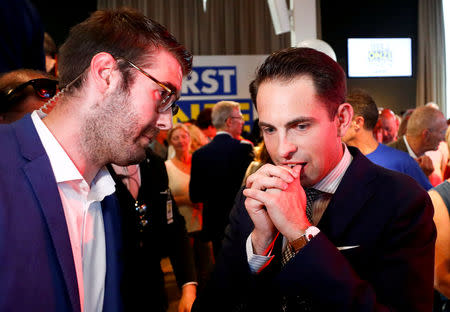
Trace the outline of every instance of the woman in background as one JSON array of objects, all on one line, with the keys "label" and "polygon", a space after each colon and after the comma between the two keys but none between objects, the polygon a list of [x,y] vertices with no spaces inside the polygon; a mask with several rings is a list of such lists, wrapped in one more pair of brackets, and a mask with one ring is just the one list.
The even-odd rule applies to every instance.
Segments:
[{"label": "woman in background", "polygon": [[180,212],[186,220],[186,227],[194,253],[194,257],[199,283],[199,290],[203,287],[204,283],[208,276],[213,264],[212,255],[212,248],[207,242],[203,242],[200,238],[200,232],[202,228],[202,205],[192,203],[189,197],[189,186],[192,156],[190,151],[191,147],[191,136],[189,130],[186,125],[179,123],[174,126],[169,132],[167,137],[168,141],[173,147],[175,152],[175,156],[165,162],[169,179],[169,187]]},{"label": "woman in background", "polygon": [[192,154],[199,148],[208,143],[209,143],[208,139],[204,133],[200,130],[200,128],[195,125],[191,123],[187,123],[186,126],[189,131],[191,139],[190,153]]}]

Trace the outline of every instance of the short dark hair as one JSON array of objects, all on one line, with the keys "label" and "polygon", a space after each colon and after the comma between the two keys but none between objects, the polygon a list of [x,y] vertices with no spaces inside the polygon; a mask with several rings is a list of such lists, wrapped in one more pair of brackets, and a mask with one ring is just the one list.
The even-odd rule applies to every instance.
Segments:
[{"label": "short dark hair", "polygon": [[314,49],[308,48],[288,48],[272,53],[258,69],[253,88],[254,87],[257,94],[259,86],[264,82],[274,80],[279,80],[289,82],[296,78],[303,76],[309,76],[313,81],[317,96],[324,102],[329,113],[330,119],[334,118],[337,112],[339,105],[345,102],[346,88],[346,78],[345,73],[339,64],[337,63],[327,55]]},{"label": "short dark hair", "polygon": [[353,108],[354,114],[354,118],[357,116],[362,116],[364,119],[364,128],[367,130],[373,130],[378,120],[379,115],[377,106],[373,99],[365,90],[361,89],[354,89],[347,95],[346,102],[350,104]]},{"label": "short dark hair", "polygon": [[[96,11],[87,19],[71,29],[69,36],[59,50],[59,76],[61,85],[65,86],[79,76],[89,65],[93,56],[101,52],[106,52],[115,57],[123,57],[140,66],[149,65],[147,61],[151,53],[161,48],[165,49],[173,55],[181,65],[184,75],[188,74],[192,67],[192,55],[169,33],[165,27],[136,11],[129,8],[122,8],[113,10]],[[123,75],[124,81],[127,85],[134,77],[131,73],[131,68],[124,62],[118,65]],[[72,85],[76,88],[82,85],[82,79]]]},{"label": "short dark hair", "polygon": [[212,115],[212,108],[205,108],[203,109],[202,109],[197,117],[196,122],[195,120],[195,125],[201,129],[206,129],[210,126],[212,126],[211,113]]}]

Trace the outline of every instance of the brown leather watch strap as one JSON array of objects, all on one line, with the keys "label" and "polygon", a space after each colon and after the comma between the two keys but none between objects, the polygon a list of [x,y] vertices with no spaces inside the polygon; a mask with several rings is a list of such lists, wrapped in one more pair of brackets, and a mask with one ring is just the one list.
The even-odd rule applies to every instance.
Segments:
[{"label": "brown leather watch strap", "polygon": [[306,237],[306,235],[303,235],[293,241],[289,243],[290,245],[294,250],[294,252],[298,252],[301,249],[307,244],[309,240]]}]

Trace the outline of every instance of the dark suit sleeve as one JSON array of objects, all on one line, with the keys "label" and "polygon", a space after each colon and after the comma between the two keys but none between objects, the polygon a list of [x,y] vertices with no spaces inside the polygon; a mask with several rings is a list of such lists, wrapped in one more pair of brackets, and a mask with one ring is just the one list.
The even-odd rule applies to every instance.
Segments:
[{"label": "dark suit sleeve", "polygon": [[202,170],[203,166],[201,164],[201,157],[198,150],[192,154],[191,171],[191,175],[189,185],[189,194],[190,200],[194,203],[204,202],[203,194],[206,192],[202,186],[202,181],[205,181]]},{"label": "dark suit sleeve", "polygon": [[169,226],[169,236],[173,238],[168,242],[171,246],[168,246],[168,254],[173,268],[177,283],[180,288],[187,282],[196,282],[197,280],[192,249],[189,240],[185,226],[185,221],[183,217],[179,212],[177,205],[172,197],[174,220],[173,224]]}]

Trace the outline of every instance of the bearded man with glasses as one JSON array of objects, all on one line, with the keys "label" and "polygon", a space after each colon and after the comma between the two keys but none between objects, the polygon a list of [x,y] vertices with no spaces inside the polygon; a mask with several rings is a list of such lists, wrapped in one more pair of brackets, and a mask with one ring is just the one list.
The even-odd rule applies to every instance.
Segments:
[{"label": "bearded man with glasses", "polygon": [[[113,180],[104,165],[111,163],[123,166],[138,163],[144,159],[146,147],[161,129],[168,130],[172,125],[172,115],[176,110],[176,102],[181,89],[182,78],[190,72],[192,57],[163,26],[130,9],[94,12],[88,19],[72,28],[69,36],[59,51],[60,92],[50,99],[40,112],[36,111],[14,123],[0,126],[0,140],[4,152],[0,162],[0,274],[0,311],[118,311],[122,309],[120,286],[122,268],[120,215]],[[44,114],[45,107],[58,103],[48,115]]]}]

